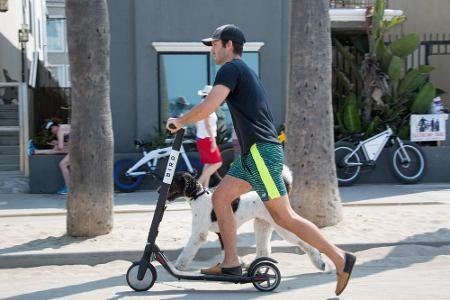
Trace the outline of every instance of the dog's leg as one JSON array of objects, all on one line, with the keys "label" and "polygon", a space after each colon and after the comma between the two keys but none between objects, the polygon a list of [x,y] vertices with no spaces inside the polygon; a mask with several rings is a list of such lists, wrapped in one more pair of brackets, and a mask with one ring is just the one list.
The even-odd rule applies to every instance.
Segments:
[{"label": "dog's leg", "polygon": [[208,232],[193,232],[188,242],[180,254],[175,263],[175,267],[180,270],[186,270],[194,258],[199,249],[207,240]]},{"label": "dog's leg", "polygon": [[268,256],[271,254],[271,250],[270,241],[273,229],[273,227],[267,222],[261,219],[255,218],[254,221],[254,226],[256,245],[256,257]]},{"label": "dog's leg", "polygon": [[276,231],[282,238],[291,243],[299,247],[307,254],[314,266],[320,270],[324,271],[326,267],[326,264],[322,257],[320,252],[315,248],[303,241],[291,232],[284,229],[277,225],[274,225]]}]

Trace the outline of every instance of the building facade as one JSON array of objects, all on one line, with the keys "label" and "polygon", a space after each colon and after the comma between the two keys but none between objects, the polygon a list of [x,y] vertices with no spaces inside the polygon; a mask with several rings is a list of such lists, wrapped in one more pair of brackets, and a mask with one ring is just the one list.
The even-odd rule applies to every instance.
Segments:
[{"label": "building facade", "polygon": [[[266,89],[276,125],[284,124],[287,80],[289,16],[289,1],[257,0],[231,0],[223,2],[204,0],[179,1],[175,0],[108,0],[111,37],[111,103],[115,141],[115,154],[120,155],[135,153],[133,141],[137,138],[149,141],[164,129],[164,121],[177,110],[188,109],[200,101],[197,91],[207,84],[212,84],[217,70],[209,53],[209,48],[202,45],[199,40],[210,35],[214,29],[222,24],[233,23],[242,28],[248,41],[243,58],[259,75]],[[396,33],[443,33],[448,29],[444,8],[449,5],[447,0],[434,0],[425,4],[418,0],[389,0],[386,14],[388,18],[405,13],[409,19]],[[46,39],[46,64],[61,87],[70,86],[70,69],[68,58],[63,0],[47,0]],[[333,34],[364,33],[365,9],[373,1],[349,1],[330,1],[330,13]],[[441,61],[434,57],[431,63],[440,67],[431,76],[436,85],[446,90],[449,66],[448,56]],[[225,124],[231,122],[225,105],[222,109]],[[177,108],[178,103],[184,103],[184,108]]]}]

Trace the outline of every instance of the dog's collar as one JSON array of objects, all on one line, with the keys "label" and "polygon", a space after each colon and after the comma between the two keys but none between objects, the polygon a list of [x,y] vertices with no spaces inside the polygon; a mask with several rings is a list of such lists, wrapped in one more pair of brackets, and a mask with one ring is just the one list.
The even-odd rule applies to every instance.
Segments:
[{"label": "dog's collar", "polygon": [[206,193],[207,194],[211,193],[205,188],[203,188],[203,189],[200,193],[196,194],[193,198],[193,200],[195,200]]}]

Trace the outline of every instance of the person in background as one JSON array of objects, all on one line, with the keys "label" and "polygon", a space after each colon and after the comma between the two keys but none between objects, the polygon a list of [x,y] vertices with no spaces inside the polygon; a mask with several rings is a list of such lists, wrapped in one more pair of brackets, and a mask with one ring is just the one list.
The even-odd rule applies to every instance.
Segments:
[{"label": "person in background", "polygon": [[[200,161],[204,166],[201,174],[198,180],[199,183],[208,189],[211,175],[215,173],[222,165],[222,160],[219,149],[216,143],[217,129],[217,122],[218,118],[215,112],[213,112],[206,118],[195,123],[196,129],[196,144],[200,157]],[[206,85],[203,89],[198,91],[198,95],[204,99],[208,95],[212,88],[212,86]]]},{"label": "person in background", "polygon": [[70,177],[69,166],[69,157],[68,140],[70,132],[70,124],[61,124],[56,120],[47,120],[44,124],[43,129],[48,130],[53,139],[51,143],[54,147],[51,149],[36,149],[30,139],[28,146],[28,154],[31,155],[62,154],[66,154],[59,164],[60,169],[64,180],[65,185],[56,192],[61,195],[68,195],[68,189]]},{"label": "person in background", "polygon": [[175,118],[178,117],[182,116],[189,106],[190,105],[185,96],[180,96],[178,97],[177,97],[174,104],[174,108],[170,115],[170,116]]}]

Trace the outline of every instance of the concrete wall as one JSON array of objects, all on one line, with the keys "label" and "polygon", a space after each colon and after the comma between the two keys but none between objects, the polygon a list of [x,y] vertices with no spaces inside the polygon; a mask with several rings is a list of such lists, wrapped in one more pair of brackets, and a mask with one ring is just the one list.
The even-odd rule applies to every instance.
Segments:
[{"label": "concrete wall", "polygon": [[[407,17],[407,21],[399,28],[392,32],[407,34],[417,32],[421,37],[425,34],[439,34],[439,37],[446,33],[446,39],[450,41],[450,20],[447,15],[450,11],[450,0],[389,0],[389,7],[392,9],[402,9]],[[445,56],[432,56],[430,63],[437,68],[432,74],[431,78],[433,83],[438,87],[445,90],[450,93],[450,55]],[[443,95],[446,106],[450,109],[450,94]]]},{"label": "concrete wall", "polygon": [[224,1],[198,0],[182,1],[174,0],[156,1],[140,0],[132,1],[108,0],[112,33],[111,41],[111,89],[113,117],[116,146],[116,152],[130,152],[133,148],[132,142],[134,138],[148,139],[159,123],[158,102],[158,85],[157,52],[152,46],[152,42],[198,42],[203,38],[211,35],[214,29],[222,24],[233,23],[241,27],[249,42],[264,42],[265,44],[261,51],[261,78],[268,93],[276,124],[282,123],[284,119],[284,105],[278,105],[285,101],[286,69],[286,1],[258,0],[234,0]]}]

